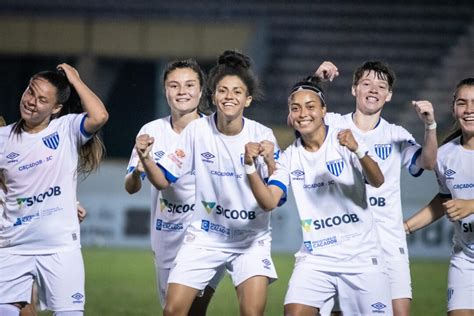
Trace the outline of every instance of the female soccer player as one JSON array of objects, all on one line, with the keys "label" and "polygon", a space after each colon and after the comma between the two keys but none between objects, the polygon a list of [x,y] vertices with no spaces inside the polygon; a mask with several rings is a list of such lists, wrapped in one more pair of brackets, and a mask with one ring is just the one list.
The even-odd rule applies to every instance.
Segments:
[{"label": "female soccer player", "polygon": [[[167,101],[171,111],[171,115],[155,120],[144,125],[137,135],[147,135],[153,138],[154,142],[151,151],[153,159],[157,164],[164,153],[175,149],[180,134],[190,122],[208,113],[209,109],[206,99],[205,77],[203,72],[196,61],[192,59],[170,62],[164,71],[163,80]],[[184,238],[184,234],[191,221],[195,208],[195,177],[193,173],[187,173],[175,185],[163,190],[158,190],[151,185],[151,209],[153,214],[151,224],[151,243],[154,254],[158,293],[161,305],[164,306],[164,302],[170,269]],[[128,193],[132,194],[141,190],[142,176],[146,174],[138,157],[136,149],[134,149],[128,166],[128,170],[125,179],[125,187]],[[205,315],[207,307],[217,285],[225,272],[223,269],[206,288],[202,296],[197,296],[188,315]]]},{"label": "female soccer player", "polygon": [[[412,294],[408,252],[405,232],[403,228],[403,219],[400,188],[401,167],[405,167],[411,176],[419,177],[425,169],[430,170],[434,169],[438,144],[436,134],[436,125],[433,107],[429,101],[423,100],[413,101],[413,107],[425,129],[423,147],[417,144],[413,136],[403,127],[390,123],[381,116],[383,109],[391,99],[396,78],[394,71],[387,64],[380,61],[367,61],[357,68],[353,73],[352,93],[355,98],[355,106],[353,112],[342,115],[335,113],[326,113],[325,122],[331,126],[341,128],[350,128],[356,137],[366,144],[383,173],[385,178],[385,183],[379,188],[367,186],[367,194],[369,207],[373,213],[385,261],[391,289],[393,312],[395,316],[409,316]],[[338,76],[338,69],[333,63],[326,61],[321,64],[315,74],[318,78],[331,80]],[[321,312],[322,316],[328,314],[326,310],[330,306],[324,306]]]},{"label": "female soccer player", "polygon": [[[58,66],[58,71],[47,71],[38,73],[31,78],[28,86],[23,94],[19,105],[21,118],[14,124],[0,128],[0,171],[5,176],[6,192],[4,214],[0,221],[0,314],[5,316],[18,315],[21,307],[30,301],[33,281],[37,280],[41,305],[59,316],[70,316],[83,315],[85,298],[84,287],[84,270],[80,244],[79,222],[77,218],[76,187],[78,174],[92,172],[98,165],[103,153],[102,144],[95,135],[108,119],[108,114],[102,102],[86,85],[80,78],[78,72],[71,66],[63,63]],[[69,114],[77,111],[81,104],[85,113]],[[77,93],[78,99],[72,98]]]},{"label": "female soccer player", "polygon": [[454,224],[454,233],[452,253],[448,275],[448,287],[447,294],[448,316],[474,315],[474,186],[473,164],[474,160],[474,78],[467,78],[457,83],[453,103],[453,114],[456,124],[456,128],[444,141],[438,152],[437,165],[435,169],[439,186],[439,192],[429,204],[405,222],[405,229],[408,235],[432,223],[446,214],[447,218]]},{"label": "female soccer player", "polygon": [[[260,206],[266,210],[274,209],[287,191],[287,187],[291,184],[301,222],[303,235],[303,244],[296,256],[296,262],[285,300],[285,315],[316,315],[320,308],[337,293],[341,299],[341,311],[347,315],[370,315],[383,312],[391,315],[391,305],[390,294],[386,277],[382,271],[381,251],[379,247],[372,214],[368,209],[365,182],[378,188],[384,182],[384,178],[377,164],[367,153],[366,146],[356,141],[349,129],[343,130],[324,125],[324,117],[327,111],[323,93],[315,78],[311,77],[306,80],[296,83],[291,91],[288,101],[290,116],[290,122],[297,132],[297,139],[283,153],[277,163],[277,168],[266,185],[256,173],[248,174],[252,189]],[[249,144],[246,149],[245,164],[252,166],[256,154]]]},{"label": "female soccer player", "polygon": [[169,277],[164,315],[186,315],[196,294],[206,286],[219,269],[225,266],[230,274],[237,291],[241,315],[263,315],[266,301],[267,287],[271,281],[276,279],[276,273],[270,254],[271,235],[270,226],[270,214],[259,208],[251,192],[245,173],[243,161],[245,143],[255,142],[260,144],[260,156],[257,166],[263,177],[267,177],[267,164],[271,167],[275,164],[274,157],[278,151],[274,151],[275,138],[271,130],[256,122],[243,117],[243,110],[251,104],[253,96],[257,96],[259,92],[257,81],[250,69],[250,59],[245,55],[231,51],[226,51],[218,58],[218,64],[210,71],[209,86],[213,102],[217,109],[216,114],[190,122],[183,132],[175,151],[165,155],[159,162],[161,169],[156,167],[149,154],[154,140],[148,136],[138,137],[136,148],[144,168],[155,171],[149,180],[159,189],[164,189],[187,173],[194,172],[196,189],[194,216],[191,224],[188,228],[183,245],[178,253]]}]

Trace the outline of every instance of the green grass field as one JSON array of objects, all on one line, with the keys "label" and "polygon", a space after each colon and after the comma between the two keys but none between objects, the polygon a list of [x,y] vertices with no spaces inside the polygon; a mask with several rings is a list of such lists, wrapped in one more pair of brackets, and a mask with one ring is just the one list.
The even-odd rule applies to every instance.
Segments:
[{"label": "green grass field", "polygon": [[[151,251],[130,249],[111,249],[85,248],[83,251],[86,268],[86,291],[87,295],[86,316],[131,316],[162,315],[156,294],[155,285],[155,278]],[[414,298],[412,305],[412,315],[445,315],[445,293],[448,262],[444,261],[412,261],[411,268]],[[274,254],[273,258],[279,275],[279,280],[270,286],[266,311],[266,315],[282,315],[283,301],[287,286],[293,266],[293,256],[288,254]],[[208,315],[238,315],[238,307],[234,289],[228,275],[219,286],[208,310]],[[51,315],[48,313],[41,313],[40,315]]]}]

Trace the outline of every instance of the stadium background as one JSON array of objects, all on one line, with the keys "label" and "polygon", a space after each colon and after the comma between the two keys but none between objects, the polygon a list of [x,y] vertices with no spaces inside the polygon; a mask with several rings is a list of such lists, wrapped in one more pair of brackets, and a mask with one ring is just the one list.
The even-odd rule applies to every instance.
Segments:
[{"label": "stadium background", "polygon": [[[147,187],[131,197],[123,190],[123,178],[136,133],[145,122],[168,114],[161,82],[162,69],[168,61],[178,58],[195,57],[206,70],[214,64],[217,55],[225,49],[239,49],[252,57],[266,93],[264,100],[251,106],[244,115],[273,127],[282,149],[292,140],[292,132],[285,126],[287,90],[294,81],[312,73],[323,60],[331,60],[339,67],[340,77],[326,87],[329,110],[344,113],[353,110],[354,102],[350,92],[352,70],[367,59],[381,59],[392,65],[397,74],[393,100],[385,106],[383,116],[388,120],[406,127],[422,143],[423,128],[410,104],[411,100],[428,99],[434,104],[440,140],[451,127],[450,103],[455,84],[462,78],[474,75],[474,3],[470,1],[403,1],[375,0],[355,2],[347,0],[323,1],[269,1],[179,0],[175,1],[143,0],[0,0],[0,68],[3,78],[0,87],[0,112],[10,123],[18,119],[18,102],[30,76],[40,70],[51,69],[63,60],[77,67],[82,77],[102,99],[110,111],[110,121],[102,131],[109,155],[98,173],[91,176],[79,185],[79,198],[89,211],[89,216],[81,228],[88,275],[88,289],[99,287],[104,283],[113,288],[114,277],[100,281],[89,273],[107,274],[113,271],[112,263],[137,259],[137,266],[143,263],[148,290],[154,295],[154,279],[149,252],[149,191]],[[417,265],[418,277],[430,272],[430,265],[441,265],[434,274],[445,274],[452,229],[445,220],[409,237],[410,254]],[[273,221],[274,252],[282,253],[285,269],[291,271],[291,253],[297,249],[300,239],[298,219],[292,202],[274,212]],[[414,180],[402,171],[402,200],[406,217],[430,200],[437,188],[433,173],[427,172],[419,179]],[[115,305],[117,301],[103,301],[111,292],[103,292],[96,301],[89,295],[89,315],[108,315],[104,306]],[[159,308],[152,298],[150,308],[137,312],[118,309],[109,315],[151,315]],[[439,286],[442,297],[431,298],[444,304],[444,278],[433,287]],[[282,279],[279,285],[284,295],[286,284]],[[137,285],[138,293],[145,286]]]}]

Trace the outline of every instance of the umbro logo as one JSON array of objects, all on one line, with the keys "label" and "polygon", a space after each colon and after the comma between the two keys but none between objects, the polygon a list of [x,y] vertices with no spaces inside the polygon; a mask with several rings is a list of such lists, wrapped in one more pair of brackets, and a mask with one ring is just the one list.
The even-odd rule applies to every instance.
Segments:
[{"label": "umbro logo", "polygon": [[154,154],[158,160],[162,158],[165,154],[165,152],[163,151],[157,151],[159,152],[155,152]]},{"label": "umbro logo", "polygon": [[7,162],[10,163],[17,162],[16,158],[19,157],[19,154],[15,153],[16,152],[12,152],[5,157],[10,160]]},{"label": "umbro logo", "polygon": [[300,177],[304,175],[305,173],[302,171],[298,169],[291,172],[291,173],[293,176]]},{"label": "umbro logo", "polygon": [[451,169],[447,169],[444,173],[445,176],[450,177],[454,175],[455,174],[457,173],[455,171]]},{"label": "umbro logo", "polygon": [[205,153],[201,153],[202,158],[204,159],[201,159],[205,162],[211,163],[215,162],[213,160],[215,157],[216,156],[209,152],[203,152]]}]

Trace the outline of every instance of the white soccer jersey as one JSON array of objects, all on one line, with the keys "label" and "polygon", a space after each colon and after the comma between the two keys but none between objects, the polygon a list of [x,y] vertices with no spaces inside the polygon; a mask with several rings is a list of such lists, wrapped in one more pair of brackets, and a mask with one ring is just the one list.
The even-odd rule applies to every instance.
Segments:
[{"label": "white soccer jersey", "polygon": [[[215,124],[216,114],[196,120],[190,123],[182,133],[180,141],[175,152],[167,155],[161,159],[159,163],[166,171],[167,178],[172,182],[182,175],[194,170],[196,175],[196,190],[195,215],[184,242],[201,247],[239,253],[261,240],[270,240],[270,213],[262,210],[258,205],[252,193],[245,173],[243,160],[246,143],[267,140],[275,142],[275,156],[278,157],[279,152],[273,132],[268,128],[252,120],[243,118],[244,125],[242,131],[238,135],[230,136],[224,135],[219,132]],[[256,163],[257,168],[263,177],[267,177],[267,169],[260,156]]]},{"label": "white soccer jersey", "polygon": [[367,205],[365,180],[357,156],[341,145],[337,139],[337,135],[340,130],[329,126],[324,143],[317,152],[309,152],[303,147],[299,138],[283,152],[277,164],[277,171],[269,178],[269,185],[277,185],[285,191],[290,184],[293,192],[300,218],[303,237],[303,244],[296,257],[304,257],[317,265],[321,271],[358,273],[366,271],[372,266],[381,265],[377,233],[374,228],[372,212]]},{"label": "white soccer jersey", "polygon": [[[456,199],[474,199],[474,151],[463,148],[459,137],[440,147],[438,151],[436,173],[438,179],[439,191],[442,197]],[[474,258],[474,215],[471,215],[461,220],[454,223],[453,250],[453,255],[457,255],[469,259],[471,262]]]},{"label": "white soccer jersey", "polygon": [[[158,191],[152,184],[151,189],[151,228],[150,226],[152,248],[156,255],[157,265],[161,268],[171,268],[172,263],[182,243],[185,232],[191,221],[195,207],[195,175],[191,172],[184,175],[175,183],[165,190]],[[168,152],[174,149],[179,139],[179,134],[173,130],[171,122],[171,115],[148,123],[141,128],[138,135],[147,134],[155,138],[151,154],[156,163]],[[133,149],[127,172],[133,172],[138,163],[139,159],[135,149]]]},{"label": "white soccer jersey", "polygon": [[356,138],[364,142],[369,148],[371,156],[378,164],[385,178],[384,184],[378,188],[367,186],[368,204],[373,213],[384,254],[392,258],[401,258],[408,259],[406,236],[403,224],[403,216],[401,202],[400,185],[401,167],[405,167],[411,175],[416,177],[422,174],[423,169],[417,167],[415,161],[421,152],[421,148],[410,133],[402,127],[388,122],[381,117],[375,128],[366,132],[362,131],[354,124],[351,113],[344,115],[333,113],[327,113],[325,117],[326,123],[338,128],[350,128]]},{"label": "white soccer jersey", "polygon": [[23,131],[20,135],[11,134],[13,125],[0,128],[0,171],[4,172],[7,188],[5,208],[4,213],[0,221],[0,253],[21,254],[49,254],[71,249],[80,248],[80,231],[77,217],[76,192],[78,158],[80,147],[92,137],[84,129],[85,114],[71,114],[52,120],[46,128],[38,133],[32,134]]}]

